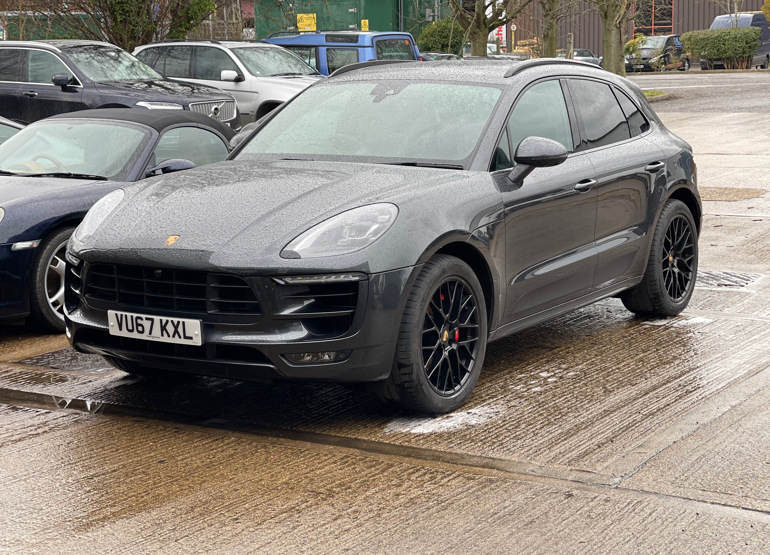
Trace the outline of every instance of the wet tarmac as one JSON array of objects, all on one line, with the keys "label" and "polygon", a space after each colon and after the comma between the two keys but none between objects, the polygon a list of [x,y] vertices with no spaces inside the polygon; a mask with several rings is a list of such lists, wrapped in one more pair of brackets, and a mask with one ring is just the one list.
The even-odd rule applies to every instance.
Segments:
[{"label": "wet tarmac", "polygon": [[[719,140],[705,131],[698,113],[666,112],[661,102],[655,106],[666,123],[695,146],[706,213],[701,238],[700,276],[691,304],[683,314],[670,320],[634,319],[617,300],[607,300],[491,344],[480,381],[468,404],[453,414],[429,419],[391,412],[361,389],[319,384],[259,384],[195,377],[175,381],[133,378],[106,365],[99,357],[73,353],[62,339],[8,326],[0,330],[0,552],[223,553],[449,552],[584,553],[767,553],[770,547],[770,189],[757,165],[743,164],[745,127],[722,125]],[[739,157],[728,180],[719,162]],[[767,165],[770,156],[753,153],[753,157]]]}]

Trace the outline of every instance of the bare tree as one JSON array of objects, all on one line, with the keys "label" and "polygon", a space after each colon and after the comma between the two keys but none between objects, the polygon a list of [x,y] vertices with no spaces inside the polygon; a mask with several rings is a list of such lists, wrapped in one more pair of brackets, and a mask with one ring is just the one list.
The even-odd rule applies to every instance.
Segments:
[{"label": "bare tree", "polygon": [[489,33],[498,27],[505,25],[514,19],[533,0],[461,0],[450,0],[449,3],[456,20],[468,34],[471,44],[471,56],[487,56],[487,41]]},{"label": "bare tree", "polygon": [[624,51],[626,27],[633,16],[633,0],[587,0],[596,6],[602,21],[603,35],[602,39],[603,53],[603,66],[605,70],[621,75],[625,75],[625,62]]}]

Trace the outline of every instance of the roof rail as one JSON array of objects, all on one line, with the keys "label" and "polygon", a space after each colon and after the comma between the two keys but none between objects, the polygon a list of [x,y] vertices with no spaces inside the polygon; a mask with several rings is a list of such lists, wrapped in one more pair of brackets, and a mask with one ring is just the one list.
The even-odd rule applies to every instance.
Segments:
[{"label": "roof rail", "polygon": [[147,44],[156,44],[173,43],[196,42],[205,42],[215,44],[221,44],[219,40],[203,39],[163,39],[165,40],[155,41]]},{"label": "roof rail", "polygon": [[333,77],[339,75],[349,72],[370,67],[395,64],[416,62],[416,60],[371,60],[363,62],[347,65],[339,68],[329,75],[329,77]]},{"label": "roof rail", "polygon": [[575,65],[597,69],[601,69],[599,66],[586,62],[568,59],[550,58],[536,58],[538,59],[524,60],[520,61],[508,69],[504,75],[504,78],[508,78],[517,74],[526,69],[533,67],[552,65]]}]

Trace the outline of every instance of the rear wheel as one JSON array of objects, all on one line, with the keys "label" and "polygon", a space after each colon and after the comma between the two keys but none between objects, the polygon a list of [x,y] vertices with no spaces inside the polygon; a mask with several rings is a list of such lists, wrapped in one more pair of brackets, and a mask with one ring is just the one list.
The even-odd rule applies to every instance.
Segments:
[{"label": "rear wheel", "polygon": [[679,314],[688,304],[693,292],[697,272],[698,258],[697,231],[693,217],[685,204],[678,200],[670,199],[665,204],[655,228],[647,266],[643,279],[637,286],[621,295],[621,300],[627,309],[639,315],[661,317],[669,317]]},{"label": "rear wheel", "polygon": [[64,331],[64,324],[65,258],[66,246],[74,228],[68,227],[59,230],[46,237],[38,247],[33,263],[31,279],[32,287],[30,293],[30,319],[40,327],[49,331],[60,333]]},{"label": "rear wheel", "polygon": [[438,254],[426,263],[416,280],[407,302],[399,333],[394,365],[390,378],[383,384],[379,393],[382,398],[409,411],[438,414],[455,410],[467,400],[478,379],[483,363],[487,341],[487,312],[481,285],[469,266],[457,258]]},{"label": "rear wheel", "polygon": [[767,55],[765,59],[762,65],[761,64],[761,69],[768,69],[766,68],[770,67],[770,55]]}]

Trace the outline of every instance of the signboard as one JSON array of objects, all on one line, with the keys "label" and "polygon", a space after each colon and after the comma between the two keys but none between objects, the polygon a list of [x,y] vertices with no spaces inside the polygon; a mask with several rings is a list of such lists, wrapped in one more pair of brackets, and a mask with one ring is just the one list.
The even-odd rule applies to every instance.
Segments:
[{"label": "signboard", "polygon": [[317,30],[316,23],[316,13],[309,13],[307,14],[297,14],[297,31],[313,31]]},{"label": "signboard", "polygon": [[369,20],[367,19],[362,19],[361,21],[361,25],[360,29],[363,31],[369,31]]}]

